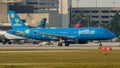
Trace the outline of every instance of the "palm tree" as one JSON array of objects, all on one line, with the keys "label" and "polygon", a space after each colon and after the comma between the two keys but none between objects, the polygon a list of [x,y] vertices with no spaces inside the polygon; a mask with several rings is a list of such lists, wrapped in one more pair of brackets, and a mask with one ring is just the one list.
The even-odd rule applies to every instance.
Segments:
[{"label": "palm tree", "polygon": [[85,15],[84,18],[85,23],[86,21],[87,27],[90,27],[90,16],[89,15]]},{"label": "palm tree", "polygon": [[72,21],[71,26],[73,26],[80,21],[85,22],[81,24],[85,27],[89,27],[89,22],[90,24],[89,20],[90,22],[90,16],[83,14],[83,12],[78,12],[80,13],[76,13],[75,16],[74,14],[72,19],[73,23]]}]

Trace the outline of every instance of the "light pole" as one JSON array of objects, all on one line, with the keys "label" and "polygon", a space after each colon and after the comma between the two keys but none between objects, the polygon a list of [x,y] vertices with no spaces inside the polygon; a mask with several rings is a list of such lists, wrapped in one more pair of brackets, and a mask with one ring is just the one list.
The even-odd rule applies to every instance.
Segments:
[{"label": "light pole", "polygon": [[96,1],[96,9],[97,7],[97,0]]},{"label": "light pole", "polygon": [[80,0],[76,0],[77,2],[77,8],[79,7],[79,3],[78,5],[79,1]]},{"label": "light pole", "polygon": [[114,0],[113,3],[113,7],[115,7],[116,1]]}]

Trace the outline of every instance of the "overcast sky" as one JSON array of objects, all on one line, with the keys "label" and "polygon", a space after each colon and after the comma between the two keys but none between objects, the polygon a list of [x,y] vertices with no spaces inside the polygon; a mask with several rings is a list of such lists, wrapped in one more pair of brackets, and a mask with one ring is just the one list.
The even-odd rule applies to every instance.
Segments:
[{"label": "overcast sky", "polygon": [[[79,0],[78,3],[78,7],[96,7],[96,1],[97,1],[97,7],[114,7],[114,1],[115,1],[115,7],[120,7],[120,0],[83,0]],[[72,5],[73,7],[77,7],[77,0],[72,0]]]}]

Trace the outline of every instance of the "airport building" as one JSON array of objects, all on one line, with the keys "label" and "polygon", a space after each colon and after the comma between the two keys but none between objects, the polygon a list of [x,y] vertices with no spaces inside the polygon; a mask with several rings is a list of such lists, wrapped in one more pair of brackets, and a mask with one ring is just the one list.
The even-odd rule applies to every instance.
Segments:
[{"label": "airport building", "polygon": [[89,16],[90,20],[89,21],[97,25],[104,23],[106,23],[110,22],[110,20],[115,16],[113,15],[117,12],[120,12],[120,7],[84,7],[80,8],[76,7],[78,8],[72,8],[72,16],[73,16],[77,13],[81,13],[81,12],[86,15]]},{"label": "airport building", "polygon": [[33,26],[35,26],[39,23],[42,18],[47,18],[47,26],[50,27],[68,27],[69,25],[69,16],[70,12],[69,14],[70,11],[69,10],[72,3],[72,0],[0,0],[0,9],[2,9],[0,13],[0,26],[10,26],[10,25],[7,12],[11,9],[11,10],[15,10],[22,19],[27,25],[35,27]]}]

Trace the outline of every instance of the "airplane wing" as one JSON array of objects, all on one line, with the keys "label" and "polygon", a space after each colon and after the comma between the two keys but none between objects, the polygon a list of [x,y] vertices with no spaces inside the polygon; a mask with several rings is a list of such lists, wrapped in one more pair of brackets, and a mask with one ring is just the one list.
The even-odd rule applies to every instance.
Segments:
[{"label": "airplane wing", "polygon": [[18,35],[24,37],[25,37],[25,34],[21,32],[16,32],[13,34]]},{"label": "airplane wing", "polygon": [[7,38],[3,35],[7,32],[5,31],[1,31],[0,29],[0,39],[5,39]]},{"label": "airplane wing", "polygon": [[63,39],[70,38],[76,38],[72,36],[67,36],[54,34],[43,33],[39,33],[46,36],[50,36]]},{"label": "airplane wing", "polygon": [[15,35],[24,37],[26,35],[22,32],[18,31],[19,32],[15,31],[8,31],[8,33],[13,34]]},{"label": "airplane wing", "polygon": [[3,35],[0,35],[0,39],[5,39],[7,38]]}]

